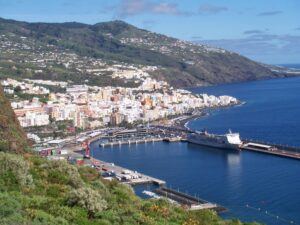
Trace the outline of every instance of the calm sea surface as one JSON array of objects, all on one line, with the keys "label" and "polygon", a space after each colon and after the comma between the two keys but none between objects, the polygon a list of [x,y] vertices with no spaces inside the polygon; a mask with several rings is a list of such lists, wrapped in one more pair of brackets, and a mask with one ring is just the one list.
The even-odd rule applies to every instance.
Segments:
[{"label": "calm sea surface", "polygon": [[[234,217],[246,221],[256,221],[272,225],[277,225],[291,224],[291,220],[296,224],[300,224],[300,161],[244,151],[240,153],[208,148],[186,143],[164,143],[144,144],[100,149],[95,142],[92,147],[94,156],[105,161],[111,162],[167,181],[168,186],[199,196],[204,199],[221,204],[230,210],[221,216],[228,219]],[[223,133],[229,129],[239,132],[243,138],[248,138],[300,146],[300,78],[281,79],[252,82],[193,89],[194,93],[207,93],[217,95],[232,95],[246,102],[246,105],[219,110],[212,111],[209,116],[190,122],[189,127],[196,129],[207,128],[210,132]],[[143,186],[136,189],[138,193],[151,187]]]}]

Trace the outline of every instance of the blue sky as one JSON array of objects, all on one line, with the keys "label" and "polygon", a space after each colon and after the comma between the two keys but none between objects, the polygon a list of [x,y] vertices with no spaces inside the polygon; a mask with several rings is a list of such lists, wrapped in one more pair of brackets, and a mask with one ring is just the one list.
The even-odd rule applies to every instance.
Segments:
[{"label": "blue sky", "polygon": [[153,0],[0,0],[0,17],[33,22],[59,22],[74,21],[92,24],[99,22],[120,19],[139,27],[178,38],[212,45],[235,51],[252,59],[263,62],[276,64],[285,63],[300,63],[300,0],[253,0],[249,1],[237,0],[167,0],[163,1]]}]

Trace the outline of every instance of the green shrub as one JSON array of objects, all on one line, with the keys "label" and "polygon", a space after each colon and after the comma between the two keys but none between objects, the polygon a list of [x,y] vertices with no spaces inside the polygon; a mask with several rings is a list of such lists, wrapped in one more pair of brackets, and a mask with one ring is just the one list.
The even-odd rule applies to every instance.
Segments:
[{"label": "green shrub", "polygon": [[70,223],[64,219],[60,217],[55,217],[45,212],[40,210],[36,210],[34,213],[33,224],[36,225],[67,225]]},{"label": "green shrub", "polygon": [[0,224],[11,225],[26,224],[25,212],[23,211],[21,202],[20,201],[19,197],[16,196],[19,194],[15,193],[11,194],[12,193],[3,192],[5,193],[0,193]]},{"label": "green shrub", "polygon": [[[7,192],[0,192],[0,225],[22,225],[26,224],[37,225],[75,224],[80,225],[133,225],[137,224],[150,225],[240,225],[244,224],[237,220],[232,220],[224,221],[214,212],[208,210],[204,211],[190,212],[171,204],[167,201],[163,199],[157,200],[142,200],[135,195],[131,186],[121,184],[115,181],[110,182],[99,178],[98,173],[88,168],[78,168],[61,161],[50,161],[34,156],[24,158],[16,155],[5,153],[0,153],[0,162],[3,167],[0,174],[0,190]],[[82,179],[88,174],[88,178]],[[34,179],[34,185],[32,181],[32,176]]]},{"label": "green shrub", "polygon": [[1,151],[5,152],[9,150],[9,142],[6,140],[0,139],[0,151]]},{"label": "green shrub", "polygon": [[7,154],[3,152],[0,152],[0,181],[2,189],[6,187],[13,187],[14,189],[18,188],[22,189],[23,188],[29,188],[33,186],[33,180],[32,176],[29,172],[29,166],[27,162],[20,156],[11,154]]},{"label": "green shrub", "polygon": [[0,218],[9,217],[15,214],[20,213],[21,209],[21,205],[19,201],[11,196],[7,193],[0,193]]},{"label": "green shrub", "polygon": [[89,216],[92,217],[96,214],[95,213],[99,212],[107,208],[107,203],[98,192],[88,187],[82,187],[84,188],[75,189],[70,192],[68,199],[68,203],[71,207],[72,206],[76,205],[85,208],[88,212]]},{"label": "green shrub", "polygon": [[55,183],[62,184],[67,184],[72,186],[73,187],[77,188],[82,187],[84,183],[83,182],[81,178],[77,168],[75,166],[71,165],[65,161],[49,161],[45,164],[44,164],[40,166],[48,172],[48,180]]}]

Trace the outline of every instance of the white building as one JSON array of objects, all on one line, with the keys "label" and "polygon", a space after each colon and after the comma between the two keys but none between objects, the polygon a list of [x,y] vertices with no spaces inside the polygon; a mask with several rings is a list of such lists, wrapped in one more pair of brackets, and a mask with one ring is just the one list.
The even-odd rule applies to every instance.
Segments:
[{"label": "white building", "polygon": [[44,113],[26,112],[24,117],[18,117],[19,122],[22,127],[39,126],[48,125],[50,123],[49,119],[49,115]]}]

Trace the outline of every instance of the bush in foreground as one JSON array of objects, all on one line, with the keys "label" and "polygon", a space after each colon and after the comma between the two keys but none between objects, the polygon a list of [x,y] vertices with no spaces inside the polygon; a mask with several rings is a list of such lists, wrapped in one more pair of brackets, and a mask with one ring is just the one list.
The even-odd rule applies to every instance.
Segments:
[{"label": "bush in foreground", "polygon": [[14,154],[4,153],[0,153],[0,165],[2,165],[0,172],[0,224],[19,225],[17,224],[52,225],[66,225],[70,224],[87,225],[110,225],[125,224],[132,225],[136,224],[155,225],[166,225],[164,224],[176,225],[244,225],[241,221],[221,220],[216,213],[212,211],[206,210],[194,212],[188,212],[181,208],[170,204],[164,200],[142,200],[133,193],[132,188],[114,181],[110,182],[103,180],[95,170],[89,168],[83,167],[78,168],[61,161],[52,162],[39,157],[30,155],[25,158]]}]

